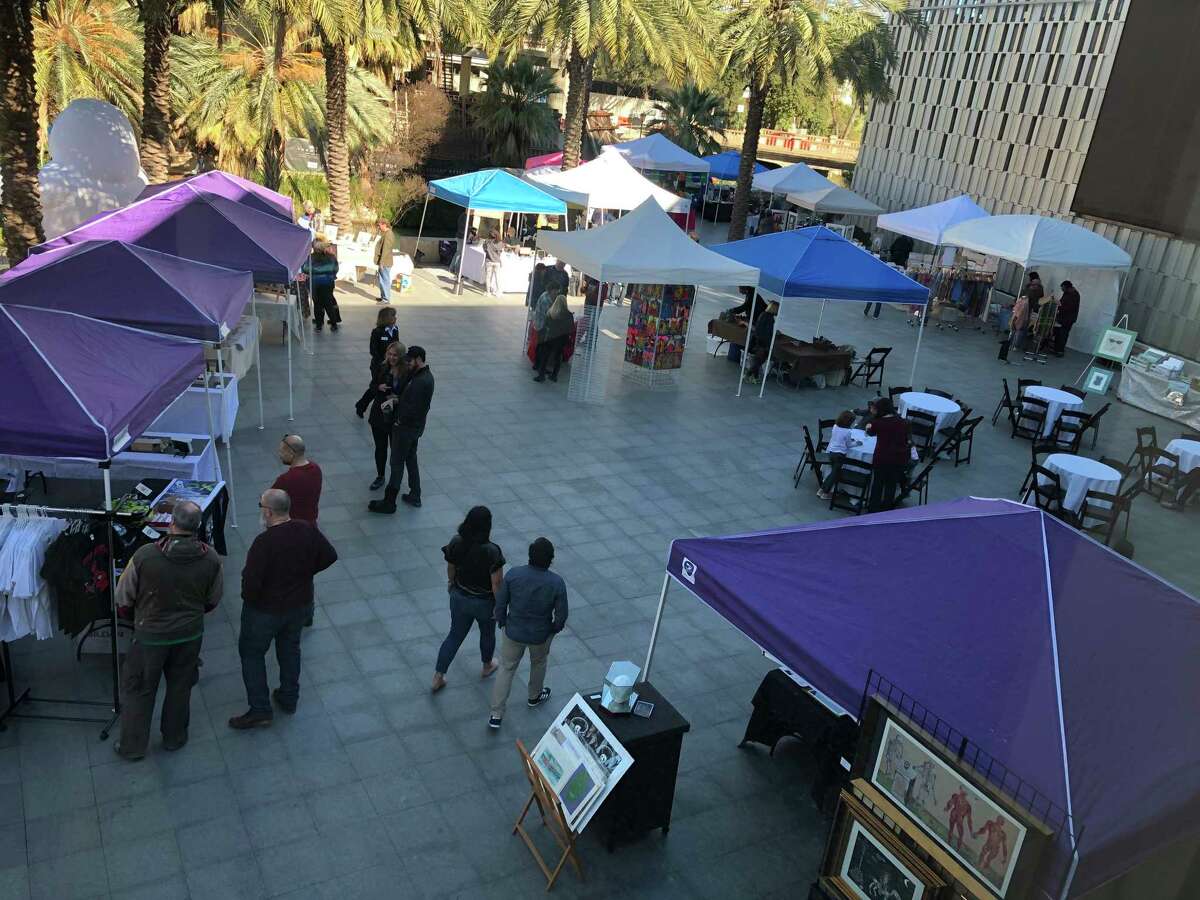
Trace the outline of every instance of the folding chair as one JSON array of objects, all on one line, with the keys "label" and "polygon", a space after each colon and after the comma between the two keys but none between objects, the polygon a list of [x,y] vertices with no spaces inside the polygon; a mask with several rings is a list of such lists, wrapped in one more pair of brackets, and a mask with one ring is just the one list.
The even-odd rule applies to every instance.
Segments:
[{"label": "folding chair", "polygon": [[936,416],[919,410],[910,410],[906,417],[910,424],[910,431],[913,444],[916,448],[921,459],[933,451],[936,440]]},{"label": "folding chair", "polygon": [[1020,499],[1024,503],[1032,493],[1035,507],[1056,517],[1062,518],[1064,510],[1061,504],[1063,496],[1061,484],[1058,474],[1040,465],[1034,464],[1027,476],[1028,487]]},{"label": "folding chair", "polygon": [[900,394],[912,392],[914,388],[911,386],[896,386],[889,388],[888,393],[889,398],[895,406],[897,398]]},{"label": "folding chair", "polygon": [[[1100,420],[1107,411],[1111,407],[1111,403],[1106,403],[1095,413],[1090,416],[1084,428],[1084,432],[1091,431],[1092,435],[1091,447],[1094,451],[1098,438]],[[1082,444],[1082,434],[1080,443]]]},{"label": "folding chair", "polygon": [[841,509],[860,514],[867,510],[873,468],[869,463],[848,458],[843,461],[831,490],[830,509]]},{"label": "folding chair", "polygon": [[1067,452],[1073,454],[1078,454],[1084,433],[1091,417],[1087,413],[1074,410],[1064,410],[1056,421],[1049,440]]},{"label": "folding chair", "polygon": [[1006,378],[1002,378],[1003,392],[1002,397],[998,403],[992,417],[991,423],[994,428],[1002,411],[1007,412],[1010,422],[1015,424],[1016,411],[1016,407],[1013,401]]},{"label": "folding chair", "polygon": [[802,426],[805,443],[805,450],[794,472],[794,489],[798,488],[798,484],[807,468],[812,467],[819,486],[823,480],[823,472],[821,466],[829,462],[828,456],[817,451],[813,443],[812,438],[807,426]]},{"label": "folding chair", "polygon": [[930,394],[952,400],[954,399],[952,394],[943,390],[926,386],[924,393]]},{"label": "folding chair", "polygon": [[[1146,470],[1145,481],[1146,491],[1161,502],[1169,492],[1173,494],[1178,488],[1181,478],[1180,463],[1179,456],[1164,450],[1157,450],[1154,458]],[[1145,458],[1149,461],[1149,453]]]},{"label": "folding chair", "polygon": [[1077,528],[1107,546],[1110,542],[1125,501],[1121,496],[1098,491],[1089,490],[1086,494],[1077,518]]},{"label": "folding chair", "polygon": [[1036,398],[1026,398],[1021,401],[1013,424],[1011,437],[1020,437],[1035,440],[1040,439],[1043,435],[1049,408],[1049,402]]},{"label": "folding chair", "polygon": [[965,420],[969,418],[972,411],[971,407],[960,405],[961,413],[954,425],[944,427],[938,430],[938,434],[946,438],[951,438],[958,431],[960,426]]},{"label": "folding chair", "polygon": [[832,429],[836,423],[836,419],[819,419],[818,424],[817,449],[819,453],[825,451],[830,441],[832,434]]},{"label": "folding chair", "polygon": [[1016,398],[1018,402],[1023,400],[1025,391],[1027,387],[1036,386],[1041,386],[1042,382],[1037,379],[1018,379],[1017,398]]},{"label": "folding chair", "polygon": [[883,385],[883,375],[885,362],[892,348],[888,347],[873,347],[864,359],[860,361],[850,378],[850,384],[860,377],[864,379],[863,386],[869,388],[872,384]]},{"label": "folding chair", "polygon": [[928,496],[930,476],[932,470],[938,458],[935,454],[924,467],[909,482],[899,496],[897,504],[913,494],[917,494],[919,505],[928,504]]},{"label": "folding chair", "polygon": [[1020,494],[1023,498],[1028,491],[1030,486],[1030,475],[1034,468],[1040,467],[1041,463],[1041,456],[1060,452],[1060,448],[1055,444],[1048,441],[1034,441],[1031,445],[1031,467],[1022,483]]},{"label": "folding chair", "polygon": [[[960,419],[955,428],[953,433],[940,448],[939,453],[953,451],[955,468],[961,463],[970,464],[973,447],[973,435],[976,427],[983,421],[983,416],[972,419]],[[961,456],[961,452],[964,445],[966,446],[966,456],[964,460]]]},{"label": "folding chair", "polygon": [[1149,470],[1141,466],[1144,456],[1143,451],[1151,447],[1157,447],[1158,443],[1155,426],[1149,426],[1136,428],[1137,443],[1126,463],[1127,467],[1132,466],[1135,460],[1138,460],[1142,476]]},{"label": "folding chair", "polygon": [[1086,399],[1087,395],[1087,392],[1078,388],[1064,384],[1060,386],[1060,390],[1073,395],[1081,399]]}]

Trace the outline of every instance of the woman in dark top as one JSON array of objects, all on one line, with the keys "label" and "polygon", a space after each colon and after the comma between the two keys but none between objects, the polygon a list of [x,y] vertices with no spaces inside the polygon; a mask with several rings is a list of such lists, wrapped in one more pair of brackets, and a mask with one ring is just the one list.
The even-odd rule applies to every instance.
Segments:
[{"label": "woman in dark top", "polygon": [[779,307],[777,302],[772,301],[767,307],[766,311],[755,320],[749,342],[752,365],[747,375],[747,379],[751,384],[758,383],[760,371],[769,354],[777,315]]},{"label": "woman in dark top", "polygon": [[890,398],[880,397],[875,402],[877,417],[865,427],[866,433],[877,438],[873,459],[873,473],[871,485],[869,509],[873,512],[893,508],[897,491],[903,481],[910,457],[910,437],[908,421],[896,415]]},{"label": "woman in dark top", "polygon": [[494,674],[498,666],[494,659],[496,642],[494,610],[496,593],[502,582],[505,559],[500,548],[490,541],[492,517],[488,507],[476,506],[471,509],[451,540],[442,550],[447,566],[451,626],[440,648],[431,690],[436,693],[446,685],[445,674],[474,622],[480,630],[481,679]]},{"label": "woman in dark top", "polygon": [[388,348],[398,340],[398,328],[396,324],[396,309],[391,306],[383,306],[378,312],[376,325],[371,332],[369,338],[369,345],[371,381],[355,406],[356,413],[361,419],[375,396],[376,388],[376,369],[383,359]]},{"label": "woman in dark top", "polygon": [[385,401],[397,394],[407,373],[402,362],[407,348],[399,342],[393,342],[387,349],[382,359],[372,364],[372,377],[369,422],[374,440],[377,476],[370,486],[371,491],[377,490],[384,485],[391,435],[391,418],[382,408]]}]

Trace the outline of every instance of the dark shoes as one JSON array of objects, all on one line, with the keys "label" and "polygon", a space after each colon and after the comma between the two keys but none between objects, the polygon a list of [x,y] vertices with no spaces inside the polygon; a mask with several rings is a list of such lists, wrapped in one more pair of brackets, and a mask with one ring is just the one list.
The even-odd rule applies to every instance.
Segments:
[{"label": "dark shoes", "polygon": [[330,327],[332,332],[337,332],[339,329],[339,325],[336,323],[331,323]]},{"label": "dark shoes", "polygon": [[394,514],[396,510],[396,501],[398,490],[394,488],[387,488],[383,499],[370,501],[368,505],[368,511],[373,513],[386,514]]},{"label": "dark shoes", "polygon": [[491,716],[488,722],[488,726],[490,729],[497,730],[501,727],[502,721],[500,717]]},{"label": "dark shoes", "polygon": [[170,741],[164,737],[162,743],[163,749],[172,752],[178,751],[184,748],[188,742],[188,736],[185,734],[181,741]]},{"label": "dark shoes", "polygon": [[377,490],[383,486],[385,482],[384,476],[378,476],[370,485],[369,490],[373,491]]},{"label": "dark shoes", "polygon": [[282,701],[280,697],[280,690],[277,688],[272,691],[272,698],[275,704],[275,706],[288,715],[294,715],[296,711],[296,705],[290,705]]},{"label": "dark shoes", "polygon": [[268,713],[259,713],[252,710],[240,716],[231,717],[228,721],[228,726],[236,730],[246,730],[263,727],[270,727],[273,721],[273,716]]},{"label": "dark shoes", "polygon": [[538,383],[545,382],[546,378],[543,374],[538,374],[533,380]]},{"label": "dark shoes", "polygon": [[145,758],[144,752],[139,754],[126,753],[122,749],[121,743],[117,742],[112,746],[116,755],[128,761],[139,761]]},{"label": "dark shoes", "polygon": [[410,493],[402,495],[401,500],[406,504],[419,509],[422,505],[421,498]]},{"label": "dark shoes", "polygon": [[554,383],[557,383],[558,378],[558,374],[553,374],[549,376],[550,381]]},{"label": "dark shoes", "polygon": [[538,696],[527,701],[528,708],[535,708],[548,700],[551,694],[551,689],[547,687],[544,687]]}]

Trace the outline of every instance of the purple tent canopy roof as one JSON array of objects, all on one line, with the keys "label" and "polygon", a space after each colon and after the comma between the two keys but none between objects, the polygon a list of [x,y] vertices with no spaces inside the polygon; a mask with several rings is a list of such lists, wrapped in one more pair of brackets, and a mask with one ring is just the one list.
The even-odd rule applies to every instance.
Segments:
[{"label": "purple tent canopy roof", "polygon": [[0,422],[0,454],[104,460],[142,433],[191,383],[204,369],[202,344],[141,331],[66,312],[0,304],[0,384],[4,384],[5,400]]},{"label": "purple tent canopy roof", "polygon": [[292,202],[290,198],[244,178],[219,170],[214,170],[174,181],[147,185],[136,199],[141,200],[168,192],[176,191],[185,185],[198,190],[221,196],[288,222],[293,222]]},{"label": "purple tent canopy roof", "polygon": [[[1010,501],[969,499],[748,535],[674,540],[667,573],[761,646],[847,709],[857,710],[871,669],[880,673],[958,729],[1074,818],[1057,845],[1059,877],[1067,871],[1072,832],[1080,836],[1080,863],[1070,891],[1075,896],[1122,874],[1165,844],[1200,828],[1200,724],[1194,692],[1200,677],[1200,607],[1195,599],[1042,512]],[[692,576],[682,574],[686,557]]]},{"label": "purple tent canopy roof", "polygon": [[225,197],[197,190],[188,183],[95,218],[62,235],[33,248],[35,253],[92,240],[119,240],[164,253],[233,270],[251,272],[257,281],[285,283],[293,279],[308,256],[312,238],[308,230]]},{"label": "purple tent canopy roof", "polygon": [[109,322],[180,337],[217,342],[236,324],[253,293],[253,276],[248,272],[220,268],[117,241],[87,241],[33,255],[0,276],[0,303],[72,312]]}]

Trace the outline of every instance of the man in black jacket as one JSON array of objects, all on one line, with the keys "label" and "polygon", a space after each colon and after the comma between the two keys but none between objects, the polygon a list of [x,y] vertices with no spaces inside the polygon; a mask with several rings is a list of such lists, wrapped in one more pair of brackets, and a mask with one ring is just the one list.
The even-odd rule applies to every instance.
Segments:
[{"label": "man in black jacket", "polygon": [[204,628],[203,617],[219,605],[223,584],[221,562],[214,551],[196,538],[203,517],[197,504],[187,501],[176,504],[168,534],[159,541],[142,546],[132,556],[117,585],[116,601],[119,614],[133,617],[135,633],[121,671],[121,741],[113,747],[118,755],[134,761],[144,758],[159,681],[165,675],[166,685],[161,722],[164,750],[179,750],[187,743],[190,714],[190,693],[198,678],[198,667]]},{"label": "man in black jacket", "polygon": [[392,404],[390,411],[392,418],[390,476],[383,500],[372,500],[367,506],[371,513],[394,514],[405,468],[409,479],[409,492],[400,498],[407,504],[414,507],[421,507],[421,490],[417,453],[418,441],[423,433],[434,390],[434,378],[426,362],[426,353],[422,347],[414,345],[408,348],[404,358],[410,375],[396,397],[388,402]]}]

